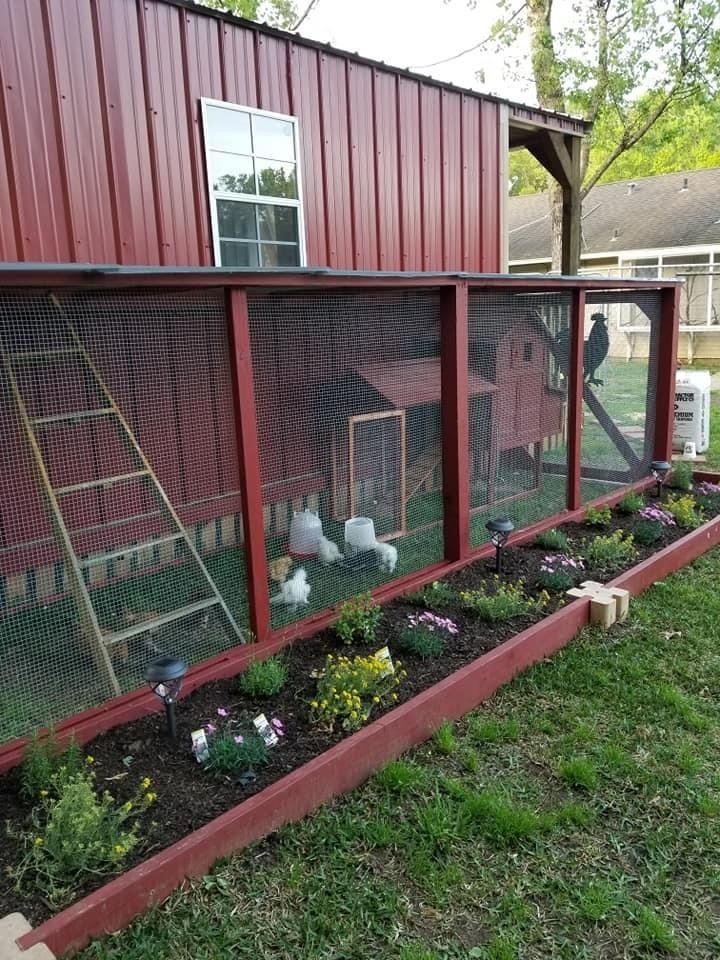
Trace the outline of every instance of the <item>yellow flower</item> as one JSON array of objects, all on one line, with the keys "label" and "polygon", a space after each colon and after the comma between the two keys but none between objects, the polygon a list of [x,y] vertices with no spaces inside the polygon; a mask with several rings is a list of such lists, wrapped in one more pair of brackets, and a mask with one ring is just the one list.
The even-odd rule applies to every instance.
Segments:
[{"label": "yellow flower", "polygon": [[48,795],[48,790],[41,790],[40,792],[40,796],[43,797],[47,797]]},{"label": "yellow flower", "polygon": [[36,837],[34,841],[35,846],[41,846],[45,843],[44,842],[43,838],[39,837]]},{"label": "yellow flower", "polygon": [[91,765],[94,763],[94,757],[90,755],[87,755],[85,760],[86,764]]},{"label": "yellow flower", "polygon": [[312,700],[310,705],[312,709],[317,709],[318,707],[318,702],[314,700]]},{"label": "yellow flower", "polygon": [[380,703],[380,697],[376,695],[376,696],[373,697],[373,703],[376,703],[374,704]]},{"label": "yellow flower", "polygon": [[147,791],[151,785],[152,782],[150,778],[146,777],[141,781],[141,788],[142,790]]},{"label": "yellow flower", "polygon": [[145,794],[145,801],[148,805],[152,804],[155,800],[156,798],[156,794],[151,792],[149,792]]},{"label": "yellow flower", "polygon": [[120,844],[116,844],[114,849],[116,854],[122,854],[125,852],[125,848]]},{"label": "yellow flower", "polygon": [[392,696],[392,698],[395,702],[398,698],[398,697],[397,693],[393,693]]},{"label": "yellow flower", "polygon": [[128,801],[123,805],[122,809],[126,812],[127,812],[131,811],[133,807],[133,803],[131,801]]}]

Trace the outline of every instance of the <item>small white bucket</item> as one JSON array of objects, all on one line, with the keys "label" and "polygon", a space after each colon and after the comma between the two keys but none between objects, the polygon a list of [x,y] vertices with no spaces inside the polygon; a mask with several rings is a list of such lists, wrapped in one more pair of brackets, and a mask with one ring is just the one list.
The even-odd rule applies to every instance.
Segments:
[{"label": "small white bucket", "polygon": [[363,517],[353,517],[345,522],[345,552],[346,556],[350,556],[370,550],[376,541],[375,536],[374,523],[371,518]]},{"label": "small white bucket", "polygon": [[294,513],[290,526],[288,550],[291,556],[299,558],[309,558],[317,554],[319,540],[322,535],[322,523],[317,514],[307,509],[299,513]]}]

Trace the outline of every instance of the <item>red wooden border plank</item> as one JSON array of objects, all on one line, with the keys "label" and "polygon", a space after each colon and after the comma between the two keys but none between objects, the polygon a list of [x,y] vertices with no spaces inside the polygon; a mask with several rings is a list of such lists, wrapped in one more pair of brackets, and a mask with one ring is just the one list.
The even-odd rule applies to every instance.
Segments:
[{"label": "red wooden border plank", "polygon": [[567,505],[570,510],[579,509],[582,505],[581,485],[582,425],[584,371],[583,363],[584,339],[585,294],[582,289],[572,291],[570,345],[568,360],[568,392],[567,396],[568,410],[567,414],[568,454]]},{"label": "red wooden border plank", "polygon": [[670,460],[672,451],[672,437],[674,422],[675,378],[679,322],[680,288],[676,287],[662,291],[662,307],[657,368],[655,446],[655,458],[661,460]]},{"label": "red wooden border plank", "polygon": [[468,348],[468,292],[466,283],[460,283],[441,292],[441,356],[442,438],[445,559],[450,562],[463,559],[470,551],[469,527],[470,507]]},{"label": "red wooden border plank", "polygon": [[71,956],[95,937],[121,928],[154,903],[161,902],[188,877],[203,875],[217,859],[238,851],[286,823],[301,819],[326,801],[356,787],[380,767],[430,736],[445,720],[455,720],[492,695],[500,687],[520,671],[560,649],[588,622],[589,601],[579,599],[443,680],[192,834],[107,884],[21,938],[18,943],[24,950],[43,942],[59,956]]},{"label": "red wooden border plank", "polygon": [[226,292],[226,308],[230,326],[231,344],[231,370],[236,408],[235,418],[240,469],[239,483],[241,492],[249,607],[251,628],[258,642],[266,641],[270,628],[269,592],[267,578],[267,561],[265,548],[261,475],[251,354],[247,297],[244,290],[231,289]]}]

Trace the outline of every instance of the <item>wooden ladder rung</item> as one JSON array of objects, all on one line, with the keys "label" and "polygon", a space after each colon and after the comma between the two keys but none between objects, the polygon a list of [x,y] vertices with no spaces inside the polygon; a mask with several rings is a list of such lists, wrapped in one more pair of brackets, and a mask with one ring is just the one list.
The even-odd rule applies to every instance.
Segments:
[{"label": "wooden ladder rung", "polygon": [[76,346],[68,348],[40,351],[25,351],[15,352],[8,354],[9,360],[46,359],[52,359],[59,356],[78,355],[80,351]]},{"label": "wooden ladder rung", "polygon": [[149,540],[100,554],[95,554],[80,561],[81,567],[90,567],[97,564],[120,558],[128,554],[136,553],[146,549],[151,549],[164,544],[174,542],[185,538],[182,532],[162,537]]},{"label": "wooden ladder rung", "polygon": [[42,417],[33,418],[31,422],[36,426],[47,425],[69,421],[76,421],[109,415],[113,415],[116,412],[110,407],[89,410],[68,412],[69,413],[51,415]]},{"label": "wooden ladder rung", "polygon": [[120,527],[146,520],[161,518],[163,515],[161,510],[156,510],[117,519],[109,520],[102,523],[73,529],[69,531],[71,537],[74,537],[101,531],[106,531],[110,528]]},{"label": "wooden ladder rung", "polygon": [[191,614],[198,612],[220,603],[219,597],[214,597],[196,602],[133,626],[123,630],[103,635],[103,642],[108,646],[122,642],[144,632],[173,622]]},{"label": "wooden ladder rung", "polygon": [[148,475],[147,469],[125,474],[112,476],[55,489],[55,494],[60,495],[65,495],[71,493],[95,488],[108,486],[133,479],[140,478]]}]

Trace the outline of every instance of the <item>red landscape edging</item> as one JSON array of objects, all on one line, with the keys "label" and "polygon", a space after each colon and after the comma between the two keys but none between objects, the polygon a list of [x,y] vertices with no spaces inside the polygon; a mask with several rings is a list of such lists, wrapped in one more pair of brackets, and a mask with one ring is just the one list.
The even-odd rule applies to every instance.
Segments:
[{"label": "red landscape edging", "polygon": [[[20,938],[18,943],[24,950],[43,942],[58,956],[72,956],[93,938],[122,928],[142,912],[166,898],[185,878],[203,875],[217,859],[238,851],[288,822],[301,819],[328,800],[355,787],[383,765],[424,740],[445,720],[454,720],[480,704],[517,673],[566,645],[589,620],[589,600],[581,599],[571,603],[365,727],[331,749],[158,854],[128,871]],[[716,518],[616,578],[613,583],[637,594],[657,580],[673,572],[720,543],[720,517]]]}]

